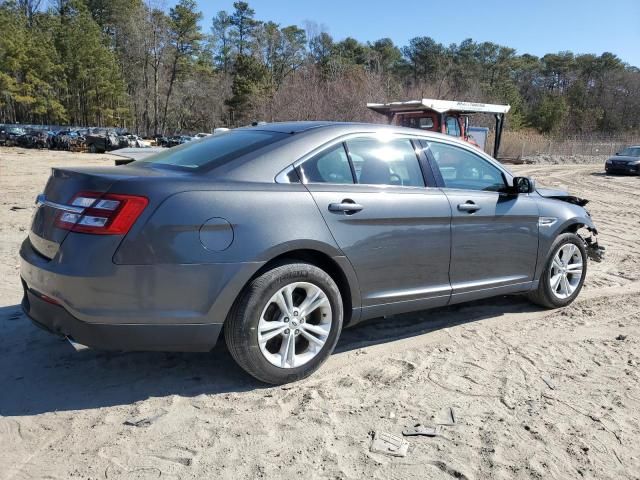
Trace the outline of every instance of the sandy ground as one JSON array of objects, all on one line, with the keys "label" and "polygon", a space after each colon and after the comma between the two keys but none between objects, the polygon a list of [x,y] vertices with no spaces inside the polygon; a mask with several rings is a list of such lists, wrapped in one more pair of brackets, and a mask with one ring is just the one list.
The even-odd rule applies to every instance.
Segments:
[{"label": "sandy ground", "polygon": [[[623,479],[640,478],[640,253],[637,245],[640,232],[640,178],[603,176],[601,165],[522,165],[514,170],[535,176],[545,186],[561,186],[592,200],[589,207],[601,231],[601,241],[609,248],[606,263],[591,264],[584,292],[573,305],[562,310],[544,311],[519,298],[502,298],[381,320],[343,332],[337,351],[312,378],[286,387],[265,387],[245,376],[222,347],[209,354],[191,354],[74,352],[67,343],[33,327],[21,313],[17,250],[27,230],[35,196],[42,189],[51,166],[110,163],[108,156],[1,149],[0,156],[0,480],[35,478],[276,478],[395,479],[418,478],[564,478]],[[417,422],[434,425],[450,407],[454,410],[457,424],[443,427],[437,438],[413,437],[404,459],[369,452],[371,431],[397,433]]]}]

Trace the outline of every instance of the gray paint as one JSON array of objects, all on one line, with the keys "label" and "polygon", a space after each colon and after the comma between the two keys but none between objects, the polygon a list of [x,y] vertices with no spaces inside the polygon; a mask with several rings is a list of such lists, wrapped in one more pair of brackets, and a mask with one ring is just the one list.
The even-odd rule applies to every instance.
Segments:
[{"label": "gray paint", "polygon": [[[57,209],[43,204],[37,209],[29,237],[21,247],[21,275],[29,288],[58,300],[71,316],[84,323],[106,326],[139,325],[192,328],[196,325],[221,325],[242,288],[268,261],[295,250],[312,250],[334,262],[344,275],[353,308],[351,323],[377,316],[395,314],[500,294],[527,291],[536,285],[553,238],[574,224],[594,226],[585,208],[535,193],[521,195],[448,189],[425,175],[426,187],[278,183],[279,174],[310,155],[350,136],[380,132],[455,145],[479,155],[502,171],[508,184],[512,182],[512,174],[489,156],[451,137],[392,126],[301,122],[253,127],[290,133],[283,141],[257,150],[210,171],[198,174],[161,169],[143,161],[120,167],[55,169],[44,191],[47,201],[68,204],[75,193],[86,190],[147,196],[149,205],[126,236],[89,235],[58,229],[54,224]],[[351,215],[329,211],[328,205],[347,199],[362,205],[364,209]],[[482,207],[478,212],[459,211],[457,206],[470,200]],[[558,218],[552,226],[538,227],[538,216]],[[430,169],[427,155],[420,153],[423,171]]]}]

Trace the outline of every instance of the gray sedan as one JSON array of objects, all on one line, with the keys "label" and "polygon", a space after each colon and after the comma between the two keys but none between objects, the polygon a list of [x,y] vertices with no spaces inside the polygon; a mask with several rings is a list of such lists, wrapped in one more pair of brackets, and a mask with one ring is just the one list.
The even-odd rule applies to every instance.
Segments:
[{"label": "gray sedan", "polygon": [[232,356],[247,372],[266,383],[285,383],[306,377],[316,370],[333,350],[343,327],[368,319],[508,294],[524,294],[546,308],[565,307],[576,298],[585,280],[588,255],[598,259],[597,230],[582,200],[561,191],[537,189],[530,177],[516,177],[489,156],[470,145],[446,135],[404,128],[364,124],[297,122],[248,127],[197,140],[121,167],[54,168],[36,209],[30,231],[21,248],[21,274],[24,291],[23,309],[36,324],[79,344],[101,349],[138,350],[209,351],[223,334]]},{"label": "gray sedan", "polygon": [[640,146],[629,146],[618,152],[612,157],[607,160],[605,164],[605,169],[607,173],[631,174],[640,175]]}]

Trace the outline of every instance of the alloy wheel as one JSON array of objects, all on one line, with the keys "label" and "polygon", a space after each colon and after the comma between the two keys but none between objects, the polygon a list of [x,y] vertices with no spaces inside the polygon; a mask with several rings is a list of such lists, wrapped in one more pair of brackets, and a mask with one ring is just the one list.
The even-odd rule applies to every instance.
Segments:
[{"label": "alloy wheel", "polygon": [[331,331],[332,321],[332,309],[327,295],[320,287],[308,282],[293,282],[279,289],[267,303],[260,317],[257,330],[259,347],[265,358],[272,364],[281,368],[295,368],[305,364],[311,360],[321,351],[327,340]]},{"label": "alloy wheel", "polygon": [[553,258],[549,280],[551,291],[558,299],[565,299],[571,296],[579,286],[584,270],[583,258],[580,249],[572,243],[567,243],[558,250]]}]

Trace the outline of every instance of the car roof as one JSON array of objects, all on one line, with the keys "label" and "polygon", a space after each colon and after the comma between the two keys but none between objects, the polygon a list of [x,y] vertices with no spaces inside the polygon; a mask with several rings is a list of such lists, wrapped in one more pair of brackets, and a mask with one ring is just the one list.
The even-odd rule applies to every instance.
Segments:
[{"label": "car roof", "polygon": [[286,133],[290,133],[292,134],[307,131],[311,129],[330,126],[332,125],[345,123],[343,122],[319,121],[292,121],[288,122],[280,122],[262,123],[255,125],[243,127],[239,128],[242,130],[246,129]]},{"label": "car roof", "polygon": [[376,123],[354,122],[320,121],[300,121],[298,122],[280,122],[266,123],[258,125],[239,128],[234,130],[252,130],[276,132],[294,134],[317,131],[322,131],[334,135],[345,135],[351,133],[359,133],[386,130],[399,134],[446,139],[466,146],[470,145],[456,137],[429,130],[424,130],[415,128]]}]

